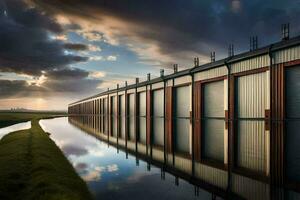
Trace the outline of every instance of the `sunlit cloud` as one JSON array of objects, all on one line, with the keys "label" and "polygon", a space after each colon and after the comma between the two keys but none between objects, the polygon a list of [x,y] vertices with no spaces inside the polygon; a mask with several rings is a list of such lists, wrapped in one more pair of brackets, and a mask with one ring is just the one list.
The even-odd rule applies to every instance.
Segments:
[{"label": "sunlit cloud", "polygon": [[106,76],[106,72],[102,71],[93,71],[89,73],[89,77],[94,78],[98,78],[96,79],[102,78]]},{"label": "sunlit cloud", "polygon": [[86,174],[82,176],[82,179],[86,181],[86,182],[99,181],[101,178],[101,172],[100,172],[96,170],[91,170],[93,171],[90,171]]},{"label": "sunlit cloud", "polygon": [[103,56],[90,56],[89,59],[91,61],[99,61],[104,60]]},{"label": "sunlit cloud", "polygon": [[102,49],[98,46],[90,44],[88,46],[88,50],[94,52],[100,52]]},{"label": "sunlit cloud", "polygon": [[111,55],[107,57],[107,60],[110,61],[116,61],[117,60],[117,56],[116,56]]},{"label": "sunlit cloud", "polygon": [[119,170],[119,169],[117,164],[112,164],[107,166],[107,171],[110,172],[115,172]]}]

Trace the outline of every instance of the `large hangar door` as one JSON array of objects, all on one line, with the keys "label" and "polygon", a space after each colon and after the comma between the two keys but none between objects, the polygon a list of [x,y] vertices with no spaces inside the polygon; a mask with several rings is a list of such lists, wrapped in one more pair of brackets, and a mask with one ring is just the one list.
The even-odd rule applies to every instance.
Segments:
[{"label": "large hangar door", "polygon": [[295,67],[291,67],[286,69],[285,73],[286,87],[285,85],[286,91],[286,149],[286,172],[289,180],[300,182],[300,65]]},{"label": "large hangar door", "polygon": [[225,118],[224,103],[224,80],[213,82],[204,84],[203,89],[203,98],[204,102],[203,109],[204,110],[203,117],[203,138],[202,142],[203,152],[203,157],[206,159],[219,161],[223,163],[224,161],[224,129],[225,127],[224,122]]},{"label": "large hangar door", "polygon": [[182,86],[180,87],[176,87],[174,93],[175,91],[174,98],[174,132],[175,148],[175,152],[182,153],[190,153],[190,146],[191,148],[190,141],[190,107],[191,103],[190,92],[190,86]]},{"label": "large hangar door", "polygon": [[128,101],[129,101],[128,105],[129,107],[128,112],[128,116],[129,124],[128,122],[129,128],[129,139],[130,141],[134,141],[135,139],[135,107],[134,109],[135,105],[135,97],[134,95],[136,94],[129,94],[128,97]]},{"label": "large hangar door", "polygon": [[120,103],[119,107],[120,123],[120,130],[121,134],[120,134],[122,139],[125,139],[125,121],[126,123],[125,118],[125,95],[120,95],[119,98],[119,105]]},{"label": "large hangar door", "polygon": [[236,109],[237,131],[236,135],[237,143],[237,157],[236,159],[238,167],[244,168],[261,173],[266,173],[267,167],[267,141],[268,141],[264,123],[265,119],[265,113],[268,108],[268,97],[269,93],[268,84],[268,72],[254,74],[237,77],[236,84],[235,99],[236,97]]},{"label": "large hangar door", "polygon": [[154,90],[153,93],[153,141],[154,145],[163,146],[164,144],[164,90],[162,89],[158,89],[160,90]]},{"label": "large hangar door", "polygon": [[138,131],[139,136],[139,140],[141,143],[146,144],[146,92],[140,92],[139,94],[138,92],[139,98],[138,97],[139,103],[138,114],[139,126],[139,133]]},{"label": "large hangar door", "polygon": [[112,133],[114,137],[117,137],[117,119],[118,115],[117,110],[117,96],[113,96],[112,98],[111,96],[111,107],[112,123]]}]

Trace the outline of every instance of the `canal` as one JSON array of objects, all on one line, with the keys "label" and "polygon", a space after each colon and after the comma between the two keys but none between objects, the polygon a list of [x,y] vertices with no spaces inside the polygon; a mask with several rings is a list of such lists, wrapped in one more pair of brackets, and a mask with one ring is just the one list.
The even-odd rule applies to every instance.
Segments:
[{"label": "canal", "polygon": [[160,169],[153,166],[149,166],[146,162],[142,161],[131,155],[126,155],[126,153],[111,146],[69,123],[68,118],[45,119],[40,121],[40,124],[45,131],[51,133],[50,137],[58,145],[74,167],[79,175],[85,180],[90,190],[97,199],[115,200],[122,199],[150,199],[168,199],[177,200],[182,199],[189,200],[199,199],[203,200],[210,199],[222,199],[209,192],[198,188],[195,194],[195,187],[189,183],[180,179],[177,181],[173,175],[166,173],[163,177]]}]

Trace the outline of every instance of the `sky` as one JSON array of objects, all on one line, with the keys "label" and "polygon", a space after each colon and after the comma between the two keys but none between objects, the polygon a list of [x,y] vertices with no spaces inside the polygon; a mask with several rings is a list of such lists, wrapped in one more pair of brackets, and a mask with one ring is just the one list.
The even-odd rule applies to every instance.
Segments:
[{"label": "sky", "polygon": [[165,69],[165,73],[171,73],[173,64],[179,64],[179,70],[193,67],[193,57],[199,57],[201,65],[210,61],[210,52],[215,51],[217,60],[228,56],[228,44],[234,44],[236,54],[242,52],[249,51],[249,37],[258,35],[258,45],[262,46],[279,41],[281,36],[281,24],[290,23],[292,37],[300,34],[300,0],[159,0],[21,0],[0,0],[0,109],[21,108],[44,110],[66,110],[68,104],[82,98],[96,94],[111,88],[116,88],[117,83],[124,86],[124,82],[133,83],[136,76],[145,81],[147,73],[151,73],[151,78],[158,77],[160,69]]}]

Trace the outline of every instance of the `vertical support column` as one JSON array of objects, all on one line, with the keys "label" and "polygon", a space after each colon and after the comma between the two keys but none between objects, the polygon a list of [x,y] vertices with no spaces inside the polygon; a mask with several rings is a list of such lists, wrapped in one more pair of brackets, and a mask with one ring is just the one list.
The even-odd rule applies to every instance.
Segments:
[{"label": "vertical support column", "polygon": [[138,151],[138,136],[139,132],[138,134],[139,125],[138,112],[139,114],[138,105],[139,99],[137,91],[137,86],[135,89],[134,98],[135,96],[134,100],[135,98],[134,105],[134,126],[135,138],[134,142],[135,140],[135,150],[137,154]]},{"label": "vertical support column", "polygon": [[125,92],[124,96],[125,95],[124,99],[125,97],[125,148],[127,152],[127,144],[129,131],[128,130],[129,126],[128,122],[129,122],[128,118],[129,120],[128,111],[129,107],[128,100],[127,87],[127,83],[126,85]]},{"label": "vertical support column", "polygon": [[166,133],[166,147],[167,153],[173,153],[173,97],[173,87],[166,87],[166,115],[165,119]]},{"label": "vertical support column", "polygon": [[271,67],[271,86],[272,90],[271,95],[271,121],[270,144],[270,176],[271,184],[275,186],[282,186],[284,183],[285,172],[284,171],[284,131],[285,127],[284,122],[284,95],[285,97],[284,90],[284,68],[283,64],[279,64]]},{"label": "vertical support column", "polygon": [[201,126],[201,122],[202,104],[202,86],[201,82],[196,82],[194,85],[194,126],[194,157],[196,161],[200,161],[201,159],[201,130],[202,130]]},{"label": "vertical support column", "polygon": [[230,75],[229,86],[230,87],[229,94],[229,106],[230,104],[229,111],[229,136],[228,134],[229,140],[229,156],[228,158],[230,163],[229,168],[229,169],[231,173],[235,165],[235,140],[235,129],[236,125],[235,114],[235,77],[232,75]]},{"label": "vertical support column", "polygon": [[146,132],[147,140],[146,138],[147,156],[148,154],[148,149],[150,146],[150,156],[152,159],[152,97],[151,84],[148,89],[147,87],[146,106]]}]

